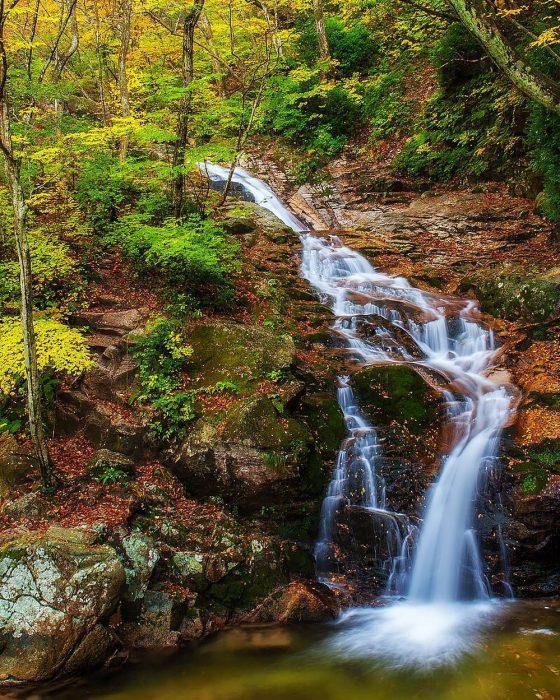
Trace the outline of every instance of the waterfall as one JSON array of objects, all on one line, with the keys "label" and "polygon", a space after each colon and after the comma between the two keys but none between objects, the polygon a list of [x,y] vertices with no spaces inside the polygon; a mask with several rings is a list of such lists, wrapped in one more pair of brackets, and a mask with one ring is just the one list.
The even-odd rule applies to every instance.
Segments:
[{"label": "waterfall", "polygon": [[[303,247],[301,272],[335,316],[333,328],[355,360],[361,364],[398,363],[431,371],[445,380],[444,400],[453,437],[451,450],[444,459],[440,474],[430,491],[412,562],[409,557],[412,533],[392,533],[398,549],[392,558],[389,585],[396,593],[407,592],[407,611],[402,620],[396,605],[383,621],[398,630],[392,641],[402,649],[409,645],[410,658],[424,654],[451,653],[466,644],[470,627],[464,626],[462,637],[455,635],[455,646],[448,637],[451,626],[463,624],[463,616],[448,606],[464,601],[484,601],[492,594],[485,576],[474,521],[477,492],[484,473],[496,457],[501,431],[513,410],[508,388],[486,377],[496,353],[493,333],[474,320],[473,302],[440,297],[412,287],[405,278],[389,276],[375,269],[364,256],[344,245],[336,236],[324,237],[313,234],[282,204],[271,189],[245,170],[237,168],[233,181],[245,189],[256,203],[268,209],[300,235]],[[380,450],[375,430],[361,413],[347,377],[339,377],[338,398],[349,431],[340,449],[332,479],[322,506],[320,532],[315,551],[319,575],[338,569],[333,542],[338,514],[342,501],[392,516],[385,499],[383,480],[377,469]],[[214,181],[225,180],[228,170],[205,163],[202,167]],[[395,330],[406,333],[415,350],[411,354],[394,334]],[[370,636],[365,644],[383,655],[391,645],[375,646],[379,636]],[[376,332],[361,337],[359,328],[365,322],[373,326]],[[432,605],[430,622],[416,611]],[[346,649],[353,649],[358,638],[347,639]],[[439,605],[443,611],[439,618],[434,612]],[[438,632],[438,643],[432,643],[434,633]],[[343,646],[344,634],[338,642]]]}]

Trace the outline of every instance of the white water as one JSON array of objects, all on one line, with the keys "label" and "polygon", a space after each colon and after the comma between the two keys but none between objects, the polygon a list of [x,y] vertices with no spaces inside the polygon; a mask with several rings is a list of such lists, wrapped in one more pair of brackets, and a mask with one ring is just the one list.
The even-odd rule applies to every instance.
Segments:
[{"label": "white water", "polygon": [[[473,319],[473,302],[443,299],[412,287],[405,278],[388,276],[374,269],[368,260],[335,237],[324,238],[306,232],[304,224],[285,208],[268,186],[243,169],[237,169],[233,180],[251,194],[256,203],[275,213],[283,222],[302,235],[302,273],[337,317],[333,328],[355,360],[362,364],[401,362],[430,372],[441,381],[453,438],[452,447],[431,490],[411,567],[403,543],[409,546],[409,536],[397,538],[402,549],[395,554],[390,582],[400,579],[395,591],[408,590],[407,601],[379,610],[351,611],[342,622],[347,628],[337,636],[335,644],[341,653],[381,655],[398,663],[432,664],[453,659],[469,647],[480,622],[487,617],[491,591],[485,576],[474,524],[477,489],[486,469],[495,461],[501,431],[513,410],[506,386],[501,386],[486,378],[496,352],[493,335]],[[383,481],[375,468],[379,451],[375,430],[360,411],[347,378],[340,378],[339,399],[348,429],[322,509],[320,533],[315,551],[320,575],[337,569],[333,545],[338,515],[343,502],[388,514]],[[203,165],[213,181],[224,181],[228,170],[215,165]],[[408,338],[407,348],[399,339],[404,332]],[[374,332],[359,334],[364,325]]]}]

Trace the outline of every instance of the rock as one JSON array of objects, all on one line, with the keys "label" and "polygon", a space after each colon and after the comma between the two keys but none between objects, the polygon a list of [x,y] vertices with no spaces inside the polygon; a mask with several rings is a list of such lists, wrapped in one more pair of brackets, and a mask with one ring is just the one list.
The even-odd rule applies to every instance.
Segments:
[{"label": "rock", "polygon": [[188,340],[194,351],[191,363],[193,376],[201,386],[211,387],[220,381],[233,382],[241,388],[253,380],[262,378],[270,372],[286,370],[295,363],[295,344],[289,335],[277,333],[268,328],[214,320],[194,325],[188,331]]},{"label": "rock", "polygon": [[39,518],[44,516],[47,512],[48,506],[43,496],[37,492],[30,492],[13,501],[6,502],[3,509],[3,513],[13,518]]},{"label": "rock", "polygon": [[154,541],[149,537],[141,533],[134,532],[123,538],[121,542],[124,553],[123,561],[126,577],[126,588],[123,597],[128,600],[137,600],[144,597],[156,565],[160,558],[160,554]]},{"label": "rock", "polygon": [[0,433],[0,498],[4,498],[9,495],[13,487],[22,481],[25,476],[33,466],[33,459],[31,454],[27,451],[22,449],[13,435],[6,433]]},{"label": "rock", "polygon": [[195,591],[200,591],[204,590],[209,586],[205,574],[205,564],[204,557],[201,553],[189,551],[178,551],[173,554],[172,561],[172,565],[174,576],[180,584],[184,585]]},{"label": "rock", "polygon": [[304,491],[308,485],[306,478],[311,465],[310,458],[310,436],[306,426],[289,416],[281,419],[271,401],[266,396],[238,400],[228,409],[221,432],[211,421],[202,419],[195,425],[187,439],[179,448],[170,450],[164,457],[167,464],[185,485],[188,491],[193,495],[204,498],[217,495],[231,502],[247,507],[260,507],[264,504],[281,501],[294,497],[295,490]]},{"label": "rock", "polygon": [[95,447],[129,455],[138,454],[142,451],[146,429],[144,425],[125,418],[118,412],[103,404],[95,404],[94,410],[85,419],[84,434]]},{"label": "rock", "polygon": [[315,582],[297,581],[273,593],[253,611],[247,616],[246,621],[252,623],[316,623],[336,618],[340,611],[339,605],[330,589],[323,585]]},{"label": "rock", "polygon": [[179,638],[179,631],[175,626],[175,616],[176,601],[167,592],[148,590],[144,594],[139,607],[131,607],[128,611],[128,616],[133,618],[124,622],[119,631],[119,635],[125,645],[137,648],[170,647],[177,645]]},{"label": "rock", "polygon": [[439,397],[413,369],[405,366],[388,365],[367,367],[354,374],[352,381],[362,409],[375,417],[375,424],[389,424],[394,421],[400,425],[405,425],[408,431],[418,435],[437,422],[438,414]]},{"label": "rock", "polygon": [[117,604],[125,579],[124,571],[114,550],[107,546],[94,546],[75,542],[84,534],[59,528],[42,536],[29,536],[3,545],[0,549],[0,683],[13,684],[43,681],[103,660],[111,642],[110,636],[97,628],[104,623]]},{"label": "rock", "polygon": [[88,464],[89,475],[98,476],[108,469],[117,470],[128,476],[132,476],[134,469],[134,461],[128,457],[121,453],[112,451],[107,449],[100,449],[93,455]]},{"label": "rock", "polygon": [[557,311],[560,303],[560,282],[554,275],[548,276],[547,272],[542,273],[530,272],[520,268],[503,268],[489,271],[464,280],[461,285],[461,290],[473,289],[480,303],[481,310],[499,318],[515,321],[534,323],[546,321],[551,315]]}]

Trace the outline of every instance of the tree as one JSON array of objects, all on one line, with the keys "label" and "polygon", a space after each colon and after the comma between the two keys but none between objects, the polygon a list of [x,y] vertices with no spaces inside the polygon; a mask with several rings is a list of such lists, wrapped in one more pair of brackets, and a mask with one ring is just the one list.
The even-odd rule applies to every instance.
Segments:
[{"label": "tree", "polygon": [[319,52],[321,61],[325,63],[330,60],[330,50],[327,36],[323,10],[322,0],[313,0],[313,8],[319,46]]},{"label": "tree", "polygon": [[10,8],[6,9],[4,0],[0,0],[0,148],[4,157],[6,175],[12,202],[14,218],[14,230],[20,275],[21,305],[21,320],[23,333],[29,427],[36,457],[38,461],[42,482],[46,488],[51,488],[53,484],[52,468],[43,428],[43,419],[41,387],[37,363],[36,341],[33,316],[32,267],[27,231],[27,207],[21,182],[20,171],[20,162],[14,152],[11,133],[10,114],[7,91],[8,85],[8,60],[5,42],[5,27],[10,11],[17,5],[17,0],[12,1]]},{"label": "tree", "polygon": [[185,185],[184,165],[188,138],[190,113],[192,105],[192,96],[191,87],[194,77],[194,33],[204,7],[204,0],[195,0],[191,9],[184,14],[182,30],[182,86],[184,93],[180,103],[177,120],[176,139],[173,157],[174,180],[173,185],[173,209],[176,217],[182,216]]},{"label": "tree", "polygon": [[547,108],[560,114],[560,84],[551,79],[531,66],[526,59],[513,45],[505,35],[500,26],[498,16],[494,6],[486,0],[448,0],[449,4],[453,9],[464,26],[475,36],[498,67],[505,75],[523,94]]},{"label": "tree", "polygon": [[[120,4],[120,45],[118,63],[118,83],[121,108],[121,116],[126,119],[130,114],[130,107],[127,66],[131,35],[132,0],[122,0]],[[126,159],[128,147],[128,137],[124,134],[121,139],[119,157],[122,162]]]}]

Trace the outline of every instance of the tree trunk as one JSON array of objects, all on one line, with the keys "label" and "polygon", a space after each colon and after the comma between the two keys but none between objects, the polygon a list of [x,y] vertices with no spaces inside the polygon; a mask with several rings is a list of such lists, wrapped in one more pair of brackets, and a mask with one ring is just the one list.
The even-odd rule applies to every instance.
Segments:
[{"label": "tree trunk", "polygon": [[213,71],[216,75],[215,81],[218,94],[221,98],[225,96],[225,89],[223,77],[223,67],[216,50],[213,35],[212,27],[206,13],[202,11],[200,18],[200,27],[204,36],[209,52],[210,57],[212,64]]},{"label": "tree trunk", "polygon": [[204,7],[204,0],[195,0],[192,9],[185,14],[183,25],[182,60],[182,85],[184,92],[179,108],[179,112],[177,120],[176,141],[173,156],[173,165],[174,177],[172,194],[174,214],[178,218],[182,215],[185,183],[184,164],[188,139],[189,120],[192,101],[192,94],[190,89],[194,76],[194,32]]},{"label": "tree trunk", "polygon": [[313,6],[316,28],[318,38],[320,58],[322,62],[326,62],[330,60],[330,50],[327,37],[323,11],[322,0],[313,0]]},{"label": "tree trunk", "polygon": [[449,5],[454,9],[462,23],[479,41],[497,66],[505,75],[525,96],[560,114],[560,85],[529,65],[527,61],[508,40],[500,29],[498,18],[492,5],[485,0],[448,0]]},{"label": "tree trunk", "polygon": [[[122,0],[120,9],[121,33],[121,42],[119,54],[118,69],[118,81],[121,109],[121,115],[124,119],[130,115],[130,108],[127,66],[131,32],[132,0]],[[125,162],[128,149],[128,136],[123,135],[120,145],[119,157],[121,162]]]},{"label": "tree trunk", "polygon": [[27,398],[29,427],[35,453],[38,460],[41,477],[44,486],[50,489],[53,485],[52,468],[43,430],[41,386],[38,370],[33,315],[32,274],[31,259],[27,236],[26,221],[27,209],[20,180],[19,165],[14,157],[10,129],[8,108],[4,89],[0,98],[0,139],[5,161],[5,169],[11,195],[14,214],[14,227],[20,274],[21,304],[21,319],[23,336],[25,367],[27,382]]}]

